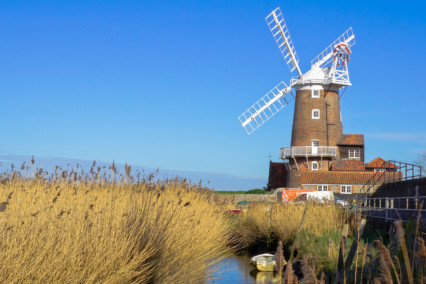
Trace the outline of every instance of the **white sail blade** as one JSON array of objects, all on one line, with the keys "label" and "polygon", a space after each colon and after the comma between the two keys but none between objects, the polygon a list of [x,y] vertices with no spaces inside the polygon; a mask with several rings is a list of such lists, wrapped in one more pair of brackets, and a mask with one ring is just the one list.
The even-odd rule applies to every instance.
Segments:
[{"label": "white sail blade", "polygon": [[283,82],[281,82],[243,113],[238,117],[242,125],[245,129],[248,135],[250,134],[288,104],[295,97],[291,92],[292,86],[288,86]]},{"label": "white sail blade", "polygon": [[321,53],[314,59],[311,62],[311,66],[316,65],[322,67],[324,67],[332,62],[332,57],[335,46],[340,43],[344,43],[351,47],[355,44],[355,35],[353,34],[352,27],[351,27],[338,38],[329,46]]},{"label": "white sail blade", "polygon": [[297,56],[296,51],[290,36],[289,31],[286,24],[283,16],[279,7],[270,13],[265,19],[280,50],[291,72],[296,68],[300,77],[302,74],[298,64],[299,60]]}]

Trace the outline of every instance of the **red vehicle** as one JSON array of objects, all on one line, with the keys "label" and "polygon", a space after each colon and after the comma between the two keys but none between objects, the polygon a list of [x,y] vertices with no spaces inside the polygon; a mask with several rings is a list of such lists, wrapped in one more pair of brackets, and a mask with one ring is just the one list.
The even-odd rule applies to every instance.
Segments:
[{"label": "red vehicle", "polygon": [[230,209],[232,210],[227,210],[226,213],[231,214],[237,214],[235,215],[243,214],[243,211],[239,209]]}]

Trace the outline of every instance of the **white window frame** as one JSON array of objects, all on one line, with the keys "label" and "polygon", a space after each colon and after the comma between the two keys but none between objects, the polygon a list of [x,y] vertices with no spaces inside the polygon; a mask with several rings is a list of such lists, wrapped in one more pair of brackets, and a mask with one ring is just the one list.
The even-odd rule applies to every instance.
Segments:
[{"label": "white window frame", "polygon": [[[312,171],[318,171],[319,169],[319,163],[316,161],[312,161],[311,167]],[[316,165],[315,167],[313,166]]]},{"label": "white window frame", "polygon": [[349,149],[349,151],[348,155],[349,159],[358,159],[359,161],[360,157],[360,151],[361,153],[360,149]]},{"label": "white window frame", "polygon": [[340,193],[343,194],[352,194],[352,185],[341,185],[340,188]]},{"label": "white window frame", "polygon": [[[312,139],[311,142],[311,146],[314,147],[318,147],[319,145],[319,140],[317,139]],[[317,145],[314,145],[315,144]]]},{"label": "white window frame", "polygon": [[[312,112],[312,119],[320,119],[320,110],[318,109],[313,109]],[[316,116],[314,115],[316,111],[317,113],[318,111],[318,116]]]},{"label": "white window frame", "polygon": [[328,188],[329,185],[327,184],[320,184],[318,185],[317,186],[317,191],[329,191]]},{"label": "white window frame", "polygon": [[322,89],[314,88],[311,90],[311,97],[314,98],[320,98],[321,90]]}]

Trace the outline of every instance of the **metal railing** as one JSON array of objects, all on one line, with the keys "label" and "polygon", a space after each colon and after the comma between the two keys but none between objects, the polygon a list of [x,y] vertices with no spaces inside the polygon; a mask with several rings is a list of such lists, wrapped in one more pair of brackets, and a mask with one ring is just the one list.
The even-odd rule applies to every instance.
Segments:
[{"label": "metal railing", "polygon": [[381,219],[385,221],[391,221],[402,220],[406,222],[410,218],[415,218],[420,217],[421,226],[425,229],[426,221],[426,210],[424,209],[426,201],[426,196],[414,196],[410,197],[393,197],[371,198],[365,198],[358,200],[357,204],[359,209],[365,217],[366,216]]},{"label": "metal railing", "polygon": [[364,195],[373,193],[371,189],[376,189],[382,185],[382,184],[400,181],[410,180],[420,178],[422,177],[422,167],[417,165],[390,160],[383,163],[379,169],[366,183],[360,190],[360,193],[364,193]]},{"label": "metal railing", "polygon": [[390,166],[394,165],[396,168],[396,173],[397,171],[401,177],[402,175],[402,177],[398,179],[398,175],[397,174],[394,178],[395,182],[397,180],[410,180],[420,178],[422,177],[422,168],[421,166],[408,163],[400,162],[392,160],[387,161],[389,162],[388,166]]},{"label": "metal railing", "polygon": [[341,70],[335,70],[334,74],[328,75],[324,75],[323,77],[319,78],[312,78],[296,77],[292,77],[290,81],[290,86],[309,84],[319,84],[321,85],[326,84],[337,83],[346,84],[350,84],[349,76],[347,71]]},{"label": "metal railing", "polygon": [[290,85],[292,86],[296,85],[311,84],[318,84],[323,85],[321,84],[326,84],[327,79],[325,77],[319,78],[314,78],[292,77],[290,81]]},{"label": "metal railing", "polygon": [[281,148],[280,151],[280,155],[281,159],[285,159],[293,157],[337,157],[337,147],[329,146],[295,146],[293,147],[289,147]]}]

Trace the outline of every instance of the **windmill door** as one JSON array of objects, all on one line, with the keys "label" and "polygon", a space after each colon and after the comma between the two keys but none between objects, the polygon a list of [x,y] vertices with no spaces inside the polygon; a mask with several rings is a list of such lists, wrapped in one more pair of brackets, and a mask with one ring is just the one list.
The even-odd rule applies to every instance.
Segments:
[{"label": "windmill door", "polygon": [[318,155],[318,153],[319,141],[317,140],[312,140],[312,155],[314,156]]}]

